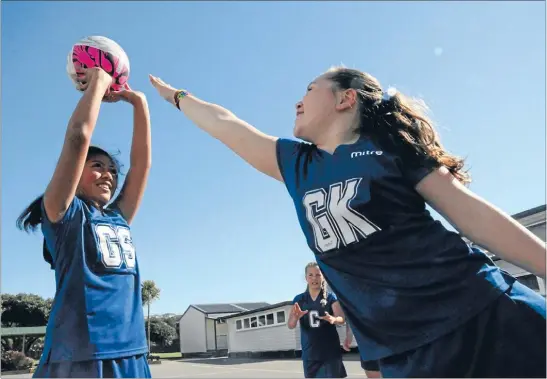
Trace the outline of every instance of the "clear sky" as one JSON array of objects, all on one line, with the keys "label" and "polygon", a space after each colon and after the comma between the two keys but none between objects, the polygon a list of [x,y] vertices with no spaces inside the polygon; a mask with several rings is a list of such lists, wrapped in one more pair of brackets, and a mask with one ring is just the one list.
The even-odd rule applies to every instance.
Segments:
[{"label": "clear sky", "polygon": [[[255,171],[217,141],[203,133],[157,95],[146,78],[149,72],[206,100],[219,103],[262,130],[275,136],[291,136],[295,116],[294,105],[302,96],[309,81],[329,67],[340,63],[370,72],[384,84],[411,95],[423,97],[431,107],[444,143],[451,151],[467,157],[474,180],[471,189],[511,214],[545,203],[545,2],[448,2],[240,2],[2,2],[2,204],[2,293],[32,292],[50,298],[54,293],[54,274],[41,257],[41,234],[27,235],[15,228],[15,220],[24,207],[46,188],[60,152],[67,123],[79,97],[65,73],[67,52],[82,36],[103,35],[115,40],[127,51],[131,64],[130,85],[148,95],[153,126],[153,166],[144,200],[132,228],[143,279],[153,279],[161,289],[161,299],[153,305],[152,313],[181,313],[192,303],[290,300],[305,287],[303,268],[313,257],[300,230],[291,201],[283,185]],[[132,129],[132,108],[126,104],[105,104],[92,141],[109,150],[121,150],[120,157],[127,167]]]}]

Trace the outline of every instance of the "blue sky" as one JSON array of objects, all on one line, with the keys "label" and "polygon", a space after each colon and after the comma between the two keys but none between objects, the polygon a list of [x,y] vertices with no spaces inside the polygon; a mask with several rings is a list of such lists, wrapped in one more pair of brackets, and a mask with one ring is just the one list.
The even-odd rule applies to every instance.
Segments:
[{"label": "blue sky", "polygon": [[[126,50],[131,62],[131,86],[148,94],[153,126],[153,166],[143,204],[134,222],[133,233],[143,279],[153,279],[162,290],[161,298],[153,307],[153,313],[183,312],[190,303],[288,300],[304,289],[303,266],[314,259],[301,233],[291,201],[282,185],[255,171],[217,141],[207,136],[156,95],[147,78],[149,72],[206,100],[219,103],[267,133],[286,137],[292,134],[295,103],[302,97],[309,81],[332,65],[341,63],[370,72],[387,87],[391,85],[408,94],[423,97],[431,107],[444,143],[453,152],[467,157],[474,180],[471,189],[511,214],[545,203],[545,2],[416,2],[375,3],[371,2],[244,2],[238,3],[144,2],[2,2],[2,293],[32,292],[48,297],[54,294],[54,274],[41,257],[41,234],[27,235],[15,229],[15,220],[24,207],[46,188],[60,152],[67,123],[80,96],[65,74],[66,56],[72,45],[86,35],[103,35],[115,40]],[[121,160],[127,165],[132,131],[132,110],[127,104],[105,104],[92,141],[109,150],[121,150]]]}]

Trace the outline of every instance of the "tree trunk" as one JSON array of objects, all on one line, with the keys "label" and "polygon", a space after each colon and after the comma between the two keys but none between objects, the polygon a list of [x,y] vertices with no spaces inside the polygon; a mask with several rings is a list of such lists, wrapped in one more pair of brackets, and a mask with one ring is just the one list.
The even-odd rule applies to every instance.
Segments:
[{"label": "tree trunk", "polygon": [[150,327],[150,303],[147,304],[148,312],[148,346],[149,354],[151,354],[151,349],[150,332],[151,332]]}]

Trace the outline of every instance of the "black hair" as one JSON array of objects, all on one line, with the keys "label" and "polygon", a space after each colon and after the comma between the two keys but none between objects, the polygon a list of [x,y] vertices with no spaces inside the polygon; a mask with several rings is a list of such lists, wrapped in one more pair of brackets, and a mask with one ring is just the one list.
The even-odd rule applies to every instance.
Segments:
[{"label": "black hair", "polygon": [[[37,227],[42,224],[43,219],[42,216],[42,210],[43,194],[42,194],[29,204],[16,220],[16,225],[18,229],[28,232],[32,232],[36,231]],[[118,173],[122,167],[120,162],[114,156],[103,149],[96,146],[90,146],[86,157],[86,161],[97,156],[105,156],[109,158],[116,167]],[[43,259],[50,264],[52,269],[54,268],[51,254],[47,248],[45,240],[43,241]],[[85,201],[87,200],[83,199],[81,200]]]}]

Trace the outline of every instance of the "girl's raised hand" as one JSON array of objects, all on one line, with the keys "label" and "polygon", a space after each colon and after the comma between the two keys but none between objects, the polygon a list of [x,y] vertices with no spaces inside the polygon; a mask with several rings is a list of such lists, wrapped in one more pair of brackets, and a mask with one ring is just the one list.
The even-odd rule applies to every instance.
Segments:
[{"label": "girl's raised hand", "polygon": [[162,80],[152,75],[149,75],[150,83],[155,87],[158,92],[160,96],[170,103],[174,105],[175,101],[174,97],[177,89],[166,83]]}]

